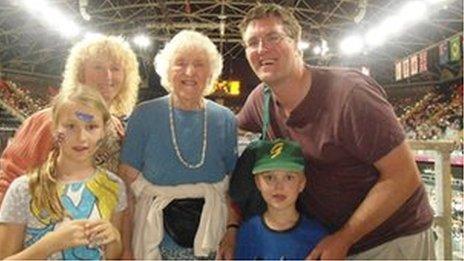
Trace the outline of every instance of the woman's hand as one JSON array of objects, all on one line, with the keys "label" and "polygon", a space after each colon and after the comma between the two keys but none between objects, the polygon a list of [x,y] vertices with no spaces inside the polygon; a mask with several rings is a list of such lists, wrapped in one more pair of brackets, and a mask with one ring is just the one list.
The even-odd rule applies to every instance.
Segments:
[{"label": "woman's hand", "polygon": [[88,237],[90,244],[94,246],[103,246],[121,240],[120,234],[117,228],[108,220],[102,219],[98,220],[94,220],[88,221],[85,226],[86,230],[86,234]]}]

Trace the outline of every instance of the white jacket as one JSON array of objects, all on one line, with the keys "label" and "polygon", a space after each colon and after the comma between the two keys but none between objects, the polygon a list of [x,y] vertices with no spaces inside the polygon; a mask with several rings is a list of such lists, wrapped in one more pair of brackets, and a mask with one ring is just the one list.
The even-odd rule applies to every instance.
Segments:
[{"label": "white jacket", "polygon": [[200,257],[205,257],[217,250],[220,241],[225,232],[227,216],[227,206],[225,196],[229,182],[229,177],[226,175],[222,181],[215,183],[205,183],[189,184],[173,186],[161,186],[153,184],[144,179],[143,175],[139,175],[137,179],[130,185],[136,198],[134,221],[134,230],[132,244],[135,259],[162,259],[158,247],[162,240],[164,235],[163,216],[163,210],[173,199],[192,198],[198,198],[203,197],[205,201],[202,212],[198,229],[194,239],[194,255]]}]

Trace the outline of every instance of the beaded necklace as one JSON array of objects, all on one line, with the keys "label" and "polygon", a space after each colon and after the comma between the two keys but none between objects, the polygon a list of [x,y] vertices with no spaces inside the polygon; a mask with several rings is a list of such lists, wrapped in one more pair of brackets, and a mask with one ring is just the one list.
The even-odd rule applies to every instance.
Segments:
[{"label": "beaded necklace", "polygon": [[204,104],[203,117],[204,120],[203,125],[203,141],[202,148],[201,157],[200,161],[196,164],[191,164],[185,160],[181,153],[180,149],[178,145],[177,140],[175,128],[173,112],[173,99],[172,94],[169,100],[169,122],[170,126],[171,138],[177,157],[182,164],[186,167],[190,169],[197,169],[201,167],[204,163],[205,159],[207,144],[207,115],[206,100],[204,100]]}]

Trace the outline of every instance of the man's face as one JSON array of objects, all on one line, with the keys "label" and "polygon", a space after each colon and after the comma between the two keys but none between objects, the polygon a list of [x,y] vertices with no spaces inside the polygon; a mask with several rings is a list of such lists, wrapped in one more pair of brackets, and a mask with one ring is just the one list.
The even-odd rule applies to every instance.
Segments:
[{"label": "man's face", "polygon": [[271,16],[255,20],[249,23],[243,35],[243,39],[246,52],[246,56],[253,70],[260,80],[271,85],[276,84],[290,76],[291,72],[295,69],[295,65],[300,57],[296,41],[290,38],[285,31],[282,22],[280,18]]}]

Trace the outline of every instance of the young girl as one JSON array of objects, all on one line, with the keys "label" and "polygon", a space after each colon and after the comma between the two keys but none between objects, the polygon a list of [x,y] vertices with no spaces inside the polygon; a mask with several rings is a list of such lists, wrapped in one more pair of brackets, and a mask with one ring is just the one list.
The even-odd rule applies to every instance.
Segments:
[{"label": "young girl", "polygon": [[17,178],[9,188],[0,209],[0,258],[23,259],[114,259],[119,257],[122,251],[120,235],[121,223],[121,212],[126,206],[126,198],[124,184],[116,175],[104,169],[95,167],[94,153],[104,141],[105,132],[111,117],[103,100],[98,92],[86,86],[81,86],[73,91],[60,93],[52,107],[53,129],[56,139],[56,146],[50,153],[46,162],[28,175]]}]

